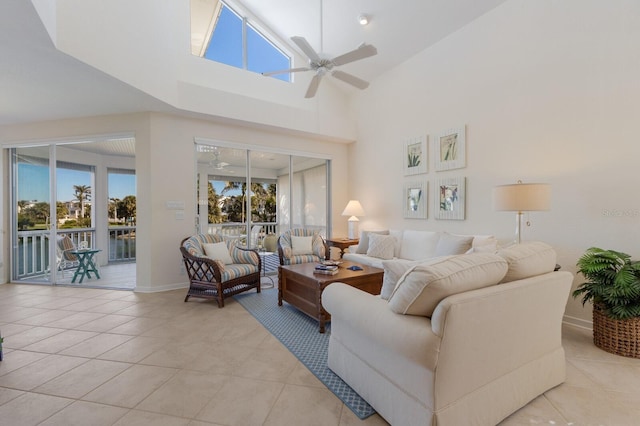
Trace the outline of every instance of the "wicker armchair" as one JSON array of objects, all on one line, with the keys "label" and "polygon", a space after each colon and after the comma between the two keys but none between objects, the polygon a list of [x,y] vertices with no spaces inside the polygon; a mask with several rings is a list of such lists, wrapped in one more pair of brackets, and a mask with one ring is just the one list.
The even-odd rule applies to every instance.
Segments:
[{"label": "wicker armchair", "polygon": [[[222,236],[214,234],[197,234],[182,240],[180,247],[184,263],[190,282],[190,286],[184,301],[187,302],[190,297],[195,297],[209,299],[216,299],[219,308],[224,307],[224,299],[234,295],[255,288],[259,294],[261,292],[260,283],[261,260],[256,250],[250,250],[237,246],[237,240],[224,240]],[[220,260],[210,258],[205,255],[204,244],[226,242],[233,263],[227,264]]]},{"label": "wicker armchair", "polygon": [[[325,259],[329,251],[326,242],[323,237],[319,234],[317,230],[312,230],[301,228],[296,228],[284,232],[278,239],[278,250],[280,265],[287,265],[312,262],[319,262]],[[311,252],[301,253],[296,253],[292,246],[292,236],[299,237],[313,237],[311,243]]]}]

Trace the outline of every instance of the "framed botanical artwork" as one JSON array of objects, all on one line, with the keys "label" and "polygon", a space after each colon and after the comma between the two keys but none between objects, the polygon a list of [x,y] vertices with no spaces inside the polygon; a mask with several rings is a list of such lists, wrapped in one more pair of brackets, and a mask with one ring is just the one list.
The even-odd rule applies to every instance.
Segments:
[{"label": "framed botanical artwork", "polygon": [[403,196],[403,209],[405,218],[426,219],[427,217],[427,205],[426,201],[427,197],[427,182],[419,181],[414,182],[409,182],[405,184]]},{"label": "framed botanical artwork", "polygon": [[404,175],[407,176],[427,173],[428,167],[428,159],[427,136],[421,136],[413,138],[404,141]]},{"label": "framed botanical artwork", "polygon": [[462,168],[466,167],[466,143],[465,126],[448,130],[436,137],[435,144],[435,167],[436,171],[441,171]]},{"label": "framed botanical artwork", "polygon": [[453,178],[447,178],[439,179],[435,182],[434,197],[434,210],[436,219],[463,220],[465,219],[466,178],[462,177],[455,177]]}]

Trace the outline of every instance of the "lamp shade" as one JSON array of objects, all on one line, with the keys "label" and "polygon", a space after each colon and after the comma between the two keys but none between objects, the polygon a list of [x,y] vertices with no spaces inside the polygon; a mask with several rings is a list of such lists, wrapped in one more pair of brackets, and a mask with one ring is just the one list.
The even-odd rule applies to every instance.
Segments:
[{"label": "lamp shade", "polygon": [[350,200],[342,213],[342,216],[363,216],[366,214],[365,213],[359,201],[355,200]]},{"label": "lamp shade", "polygon": [[499,211],[515,211],[519,212],[528,211],[542,211],[550,209],[550,185],[538,183],[519,183],[499,186],[493,188],[493,202],[494,210]]}]

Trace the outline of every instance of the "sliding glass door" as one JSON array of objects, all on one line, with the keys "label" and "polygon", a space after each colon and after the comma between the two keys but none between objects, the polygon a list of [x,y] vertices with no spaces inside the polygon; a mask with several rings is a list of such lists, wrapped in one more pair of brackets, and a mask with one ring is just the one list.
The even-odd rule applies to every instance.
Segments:
[{"label": "sliding glass door", "polygon": [[242,244],[252,248],[261,248],[265,237],[278,234],[292,227],[315,228],[326,237],[329,224],[328,204],[329,196],[329,160],[281,152],[272,152],[262,149],[238,148],[208,141],[196,141],[197,170],[196,176],[198,199],[197,231],[205,233],[220,233],[226,238],[238,238]]},{"label": "sliding glass door", "polygon": [[88,285],[118,288],[133,288],[135,284],[135,224],[136,220],[135,197],[135,141],[132,136],[95,141],[55,142],[10,148],[11,170],[11,280],[17,282],[70,284],[79,266],[78,258],[71,252],[76,248],[85,247],[97,250],[94,260],[101,267],[110,263],[132,263],[134,268],[122,268],[107,278],[95,276]]},{"label": "sliding glass door", "polygon": [[24,281],[30,282],[49,283],[51,279],[52,266],[55,270],[56,256],[54,245],[50,242],[55,240],[56,209],[51,207],[52,191],[52,181],[55,177],[51,170],[50,164],[53,151],[47,145],[23,148],[16,148],[11,150],[12,169],[12,218],[13,222],[12,231],[12,280],[17,282]]},{"label": "sliding glass door", "polygon": [[282,170],[278,178],[278,198],[279,214],[278,219],[280,227],[284,229],[295,228],[304,228],[317,229],[323,236],[327,237],[328,221],[328,161],[319,159],[297,156],[291,156],[290,165],[286,170]]}]

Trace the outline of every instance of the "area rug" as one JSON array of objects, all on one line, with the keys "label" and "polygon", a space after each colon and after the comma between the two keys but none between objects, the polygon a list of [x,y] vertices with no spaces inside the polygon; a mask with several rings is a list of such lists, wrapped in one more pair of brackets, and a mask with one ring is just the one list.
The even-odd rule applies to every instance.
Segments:
[{"label": "area rug", "polygon": [[262,260],[265,264],[264,269],[266,275],[273,275],[277,274],[278,270],[279,262],[279,258],[277,253],[273,253],[265,256],[262,256]]},{"label": "area rug", "polygon": [[325,334],[318,333],[318,322],[312,319],[284,301],[282,306],[277,305],[277,289],[264,290],[260,293],[245,293],[234,297],[241,305],[259,321],[277,338],[322,382],[362,420],[375,413],[372,407],[341,379],[327,367],[328,346],[330,333],[330,324],[327,324]]}]

